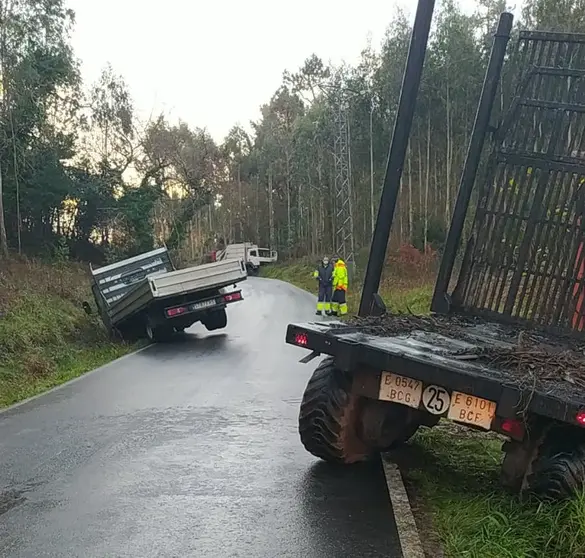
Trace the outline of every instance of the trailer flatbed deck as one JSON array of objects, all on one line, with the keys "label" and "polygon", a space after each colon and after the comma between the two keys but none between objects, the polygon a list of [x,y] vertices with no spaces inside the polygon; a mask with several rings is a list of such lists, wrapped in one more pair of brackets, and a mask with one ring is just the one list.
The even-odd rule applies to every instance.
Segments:
[{"label": "trailer flatbed deck", "polygon": [[[585,408],[585,384],[582,377],[570,368],[581,363],[585,370],[585,358],[573,339],[556,338],[533,331],[528,332],[527,346],[522,348],[522,335],[517,327],[471,319],[459,319],[448,334],[422,327],[386,335],[376,335],[369,332],[375,327],[373,319],[361,326],[342,322],[313,322],[289,325],[286,338],[288,343],[305,347],[319,353],[333,356],[341,369],[349,371],[362,370],[360,394],[372,398],[378,398],[382,371],[387,371],[420,381],[424,384],[435,384],[440,377],[442,385],[459,392],[488,399],[497,403],[497,416],[511,418],[521,416],[528,411],[566,422],[579,424],[576,418]],[[565,363],[564,371],[555,376],[548,374],[547,359]],[[522,354],[527,354],[526,362],[522,363]],[[559,373],[559,368],[555,367],[555,374]]]}]

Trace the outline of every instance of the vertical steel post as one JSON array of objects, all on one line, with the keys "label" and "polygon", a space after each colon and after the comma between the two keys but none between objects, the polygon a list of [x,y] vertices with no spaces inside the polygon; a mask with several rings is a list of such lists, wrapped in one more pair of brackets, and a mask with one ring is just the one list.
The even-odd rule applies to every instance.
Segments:
[{"label": "vertical steel post", "polygon": [[406,63],[398,109],[377,218],[371,246],[360,304],[359,316],[370,315],[375,295],[379,287],[389,237],[400,187],[401,177],[409,139],[424,62],[434,7],[434,0],[419,0]]},{"label": "vertical steel post", "polygon": [[498,26],[494,37],[488,65],[485,76],[465,163],[460,182],[459,190],[436,282],[431,305],[431,311],[439,313],[448,313],[450,309],[450,304],[447,292],[462,235],[473,188],[477,174],[501,74],[505,55],[512,27],[513,17],[511,13],[504,12],[500,16]]}]

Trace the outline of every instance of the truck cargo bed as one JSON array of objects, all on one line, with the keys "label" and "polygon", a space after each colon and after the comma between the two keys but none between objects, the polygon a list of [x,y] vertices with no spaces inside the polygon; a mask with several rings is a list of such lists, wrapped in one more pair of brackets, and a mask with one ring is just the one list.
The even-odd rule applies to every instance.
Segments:
[{"label": "truck cargo bed", "polygon": [[473,319],[427,318],[390,318],[358,320],[351,324],[339,322],[320,322],[289,325],[286,342],[336,357],[339,367],[348,370],[371,370],[371,385],[363,387],[369,396],[377,392],[381,371],[388,371],[414,378],[430,384],[438,383],[457,391],[489,399],[498,403],[498,416],[513,417],[530,410],[538,414],[573,423],[577,414],[585,408],[585,359],[582,349],[574,339],[542,335],[536,331],[519,331],[517,327]]},{"label": "truck cargo bed", "polygon": [[228,260],[195,266],[185,269],[175,270],[165,247],[91,271],[94,283],[93,290],[103,318],[110,326],[115,326],[139,312],[146,309],[154,301],[159,301],[222,288],[235,284],[247,278],[247,271],[242,260]]},{"label": "truck cargo bed", "polygon": [[132,315],[147,306],[154,300],[162,300],[184,294],[192,294],[212,288],[222,288],[236,283],[246,279],[247,273],[240,260],[230,260],[207,264],[148,277],[122,298],[114,302],[109,308],[111,319],[114,324]]}]

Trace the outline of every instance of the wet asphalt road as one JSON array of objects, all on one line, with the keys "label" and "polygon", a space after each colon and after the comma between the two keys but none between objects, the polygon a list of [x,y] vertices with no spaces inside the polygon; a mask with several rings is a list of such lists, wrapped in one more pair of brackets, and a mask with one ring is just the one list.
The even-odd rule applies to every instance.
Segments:
[{"label": "wet asphalt road", "polygon": [[333,468],[310,456],[301,446],[297,431],[298,404],[313,365],[297,364],[305,352],[283,344],[286,323],[313,319],[314,298],[287,284],[253,277],[243,285],[245,301],[229,307],[228,328],[219,334],[209,334],[198,324],[173,344],[152,346],[58,390],[0,415],[0,557],[139,557],[284,557],[321,558],[401,556],[381,465],[352,468]]}]

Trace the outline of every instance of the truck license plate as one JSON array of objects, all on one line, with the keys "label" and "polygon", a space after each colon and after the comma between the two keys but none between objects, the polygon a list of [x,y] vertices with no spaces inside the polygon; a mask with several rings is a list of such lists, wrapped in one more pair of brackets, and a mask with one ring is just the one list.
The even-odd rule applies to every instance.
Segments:
[{"label": "truck license plate", "polygon": [[379,399],[398,403],[412,407],[417,408],[419,407],[422,395],[422,383],[421,381],[397,375],[387,372],[382,372],[379,393]]},{"label": "truck license plate", "polygon": [[211,307],[216,305],[216,302],[214,298],[213,300],[209,300],[196,303],[195,303],[191,305],[191,310],[198,310]]},{"label": "truck license plate", "polygon": [[490,430],[492,421],[494,417],[496,409],[496,403],[488,400],[458,392],[453,392],[451,396],[451,404],[447,417],[452,420],[469,424],[482,428],[486,430]]}]

